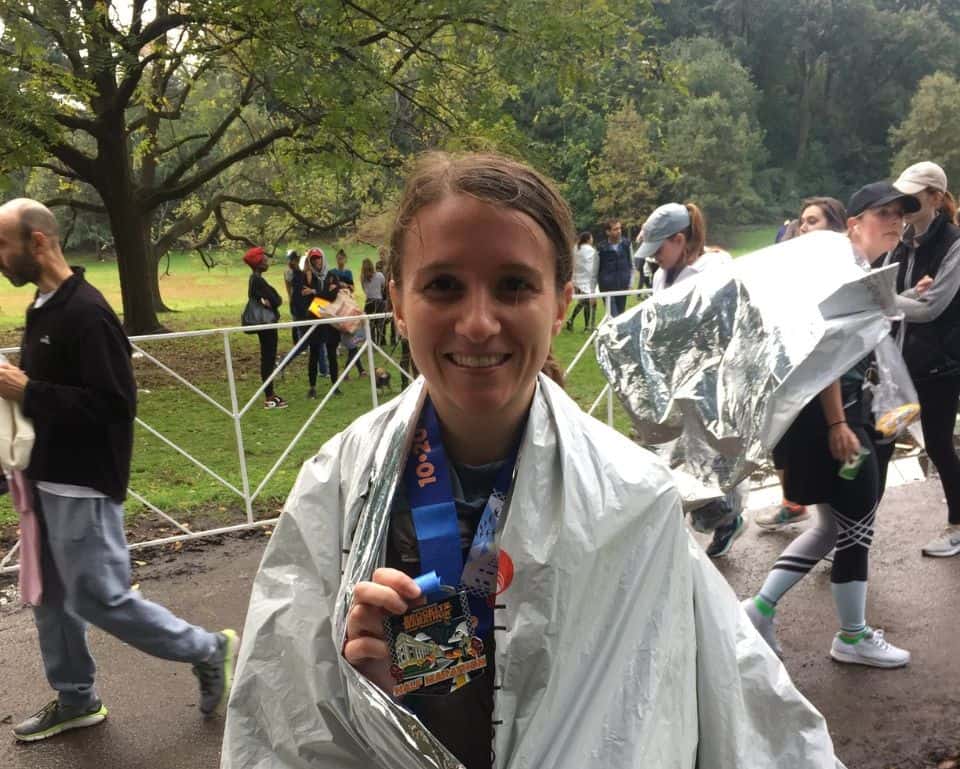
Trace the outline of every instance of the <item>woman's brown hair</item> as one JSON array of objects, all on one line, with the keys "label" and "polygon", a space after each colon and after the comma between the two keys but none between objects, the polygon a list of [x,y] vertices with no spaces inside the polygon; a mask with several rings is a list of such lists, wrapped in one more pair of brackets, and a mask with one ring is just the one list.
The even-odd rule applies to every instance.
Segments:
[{"label": "woman's brown hair", "polygon": [[684,203],[690,218],[690,224],[684,231],[686,238],[686,244],[684,254],[684,265],[692,265],[705,252],[706,234],[706,221],[701,211],[694,203]]},{"label": "woman's brown hair", "polygon": [[[450,195],[466,195],[488,204],[525,213],[539,225],[553,247],[555,259],[555,285],[559,292],[572,278],[572,258],[576,237],[571,211],[553,182],[526,164],[502,155],[487,153],[454,154],[442,152],[429,152],[420,157],[406,183],[391,233],[389,263],[390,278],[399,286],[402,276],[403,245],[406,233],[411,227],[419,210]],[[562,371],[553,357],[552,348],[541,370],[562,385]]]},{"label": "woman's brown hair", "polygon": [[960,224],[958,220],[958,208],[957,201],[949,191],[945,190],[943,193],[943,198],[941,206],[941,210],[947,217],[950,222],[956,224]]},{"label": "woman's brown hair", "polygon": [[369,258],[365,258],[362,263],[361,270],[361,282],[368,282],[374,277],[374,266],[372,262]]},{"label": "woman's brown hair", "polygon": [[801,218],[803,213],[809,206],[815,206],[819,208],[827,222],[828,229],[833,232],[846,233],[847,229],[847,216],[845,206],[836,198],[819,196],[820,197],[811,197],[803,200],[800,209],[799,215]]}]

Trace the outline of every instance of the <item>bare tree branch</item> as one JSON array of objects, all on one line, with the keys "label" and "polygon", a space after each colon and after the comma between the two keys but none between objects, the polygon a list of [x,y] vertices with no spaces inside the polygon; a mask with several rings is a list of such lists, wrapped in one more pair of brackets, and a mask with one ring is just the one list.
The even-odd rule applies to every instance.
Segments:
[{"label": "bare tree branch", "polygon": [[179,27],[202,21],[198,16],[190,14],[179,14],[175,13],[157,17],[147,24],[133,40],[129,48],[134,51],[138,51],[151,42],[163,36],[168,32]]},{"label": "bare tree branch", "polygon": [[127,108],[128,104],[141,80],[146,67],[152,62],[162,58],[166,55],[162,50],[158,49],[145,56],[129,69],[125,77],[117,87],[113,97],[113,106],[116,111],[121,112]]},{"label": "bare tree branch", "polygon": [[34,167],[46,169],[66,179],[82,181],[81,177],[72,170],[50,163],[42,162],[36,164]]},{"label": "bare tree branch", "polygon": [[141,205],[146,210],[150,210],[164,201],[178,199],[185,197],[233,165],[264,150],[278,140],[294,136],[294,130],[292,126],[281,126],[225,157],[208,167],[198,172],[192,177],[175,186],[169,186],[166,182],[145,198]]},{"label": "bare tree branch", "polygon": [[285,211],[295,220],[306,227],[311,231],[321,233],[332,231],[355,221],[360,209],[356,208],[339,220],[325,224],[321,224],[299,213],[288,202],[274,198],[243,198],[236,196],[223,194],[218,196],[221,203],[232,203],[246,207],[253,206],[261,206],[277,208]]},{"label": "bare tree branch", "polygon": [[97,139],[100,129],[98,123],[93,120],[63,113],[56,113],[53,117],[56,122],[63,126],[72,130],[81,130]]},{"label": "bare tree branch", "polygon": [[221,209],[219,206],[214,209],[214,213],[219,229],[223,232],[224,236],[231,240],[244,243],[252,248],[259,245],[245,236],[239,235],[235,235],[230,231]]},{"label": "bare tree branch", "polygon": [[244,86],[238,103],[223,119],[217,127],[211,134],[207,142],[192,153],[179,164],[164,180],[164,186],[178,181],[194,166],[214,149],[229,128],[236,120],[250,101],[256,89],[256,81],[250,76]]},{"label": "bare tree branch", "polygon": [[88,212],[100,214],[106,214],[106,209],[101,205],[69,198],[60,197],[49,199],[43,203],[49,208],[60,207],[67,207]]},{"label": "bare tree branch", "polygon": [[184,144],[192,141],[196,141],[207,137],[207,133],[194,133],[179,139],[168,145],[153,152],[154,158],[159,158],[175,150]]}]

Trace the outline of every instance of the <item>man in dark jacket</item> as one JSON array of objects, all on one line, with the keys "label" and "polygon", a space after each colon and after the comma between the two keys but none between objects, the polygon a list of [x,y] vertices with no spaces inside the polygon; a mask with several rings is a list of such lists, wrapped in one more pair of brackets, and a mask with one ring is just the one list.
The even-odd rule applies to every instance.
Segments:
[{"label": "man in dark jacket", "polygon": [[130,589],[129,557],[125,541],[123,502],[129,477],[137,392],[130,359],[131,348],[116,316],[99,291],[85,281],[82,269],[71,270],[61,252],[56,220],[47,208],[33,200],[15,199],[0,207],[0,270],[16,286],[35,283],[38,292],[27,314],[19,367],[0,363],[0,397],[17,401],[34,425],[36,437],[26,474],[42,529],[43,598],[34,611],[45,672],[58,697],[12,730],[20,741],[42,740],[69,729],[94,725],[107,716],[94,684],[95,663],[86,644],[88,622],[153,656],[191,663],[200,683],[200,711],[208,716],[227,700],[238,639],[232,630],[214,633],[190,624]]},{"label": "man in dark jacket", "polygon": [[[601,292],[626,290],[630,289],[630,281],[632,270],[630,244],[622,235],[622,226],[620,220],[610,220],[606,227],[606,240],[598,247],[598,287]],[[611,298],[611,315],[615,316],[620,314],[625,310],[627,297],[624,295]]]}]

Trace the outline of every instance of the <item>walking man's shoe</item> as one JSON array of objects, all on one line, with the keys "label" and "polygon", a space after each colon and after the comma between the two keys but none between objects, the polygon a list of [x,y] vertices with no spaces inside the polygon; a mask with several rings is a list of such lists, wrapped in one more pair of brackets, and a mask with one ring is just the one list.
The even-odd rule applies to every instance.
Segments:
[{"label": "walking man's shoe", "polygon": [[233,629],[226,629],[217,634],[217,647],[210,659],[193,665],[193,673],[198,678],[200,689],[200,699],[199,708],[204,717],[209,717],[226,703],[232,686],[234,669],[238,648],[238,637]]},{"label": "walking man's shoe", "polygon": [[26,742],[43,740],[68,730],[96,725],[106,718],[108,711],[99,699],[89,706],[78,706],[62,705],[56,698],[35,714],[13,728],[15,739]]}]

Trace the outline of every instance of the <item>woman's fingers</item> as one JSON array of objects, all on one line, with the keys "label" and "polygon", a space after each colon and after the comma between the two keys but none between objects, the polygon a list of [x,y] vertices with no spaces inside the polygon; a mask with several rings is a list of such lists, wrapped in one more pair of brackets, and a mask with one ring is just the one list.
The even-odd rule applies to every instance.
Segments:
[{"label": "woman's fingers", "polygon": [[355,604],[351,609],[347,619],[347,624],[346,628],[347,638],[351,639],[362,636],[369,636],[381,638],[385,635],[384,624],[384,612],[379,608],[364,604]]},{"label": "woman's fingers", "polygon": [[344,647],[344,657],[352,666],[358,666],[368,662],[382,661],[388,659],[390,655],[389,648],[385,640],[364,636],[348,641]]},{"label": "woman's fingers", "polygon": [[420,597],[422,591],[412,578],[408,575],[400,570],[389,568],[379,568],[372,574],[372,581],[377,584],[392,588],[400,596],[408,601]]},{"label": "woman's fingers", "polygon": [[360,582],[354,587],[353,599],[354,605],[365,604],[391,614],[404,614],[408,608],[406,601],[402,598],[394,588],[372,582]]}]

